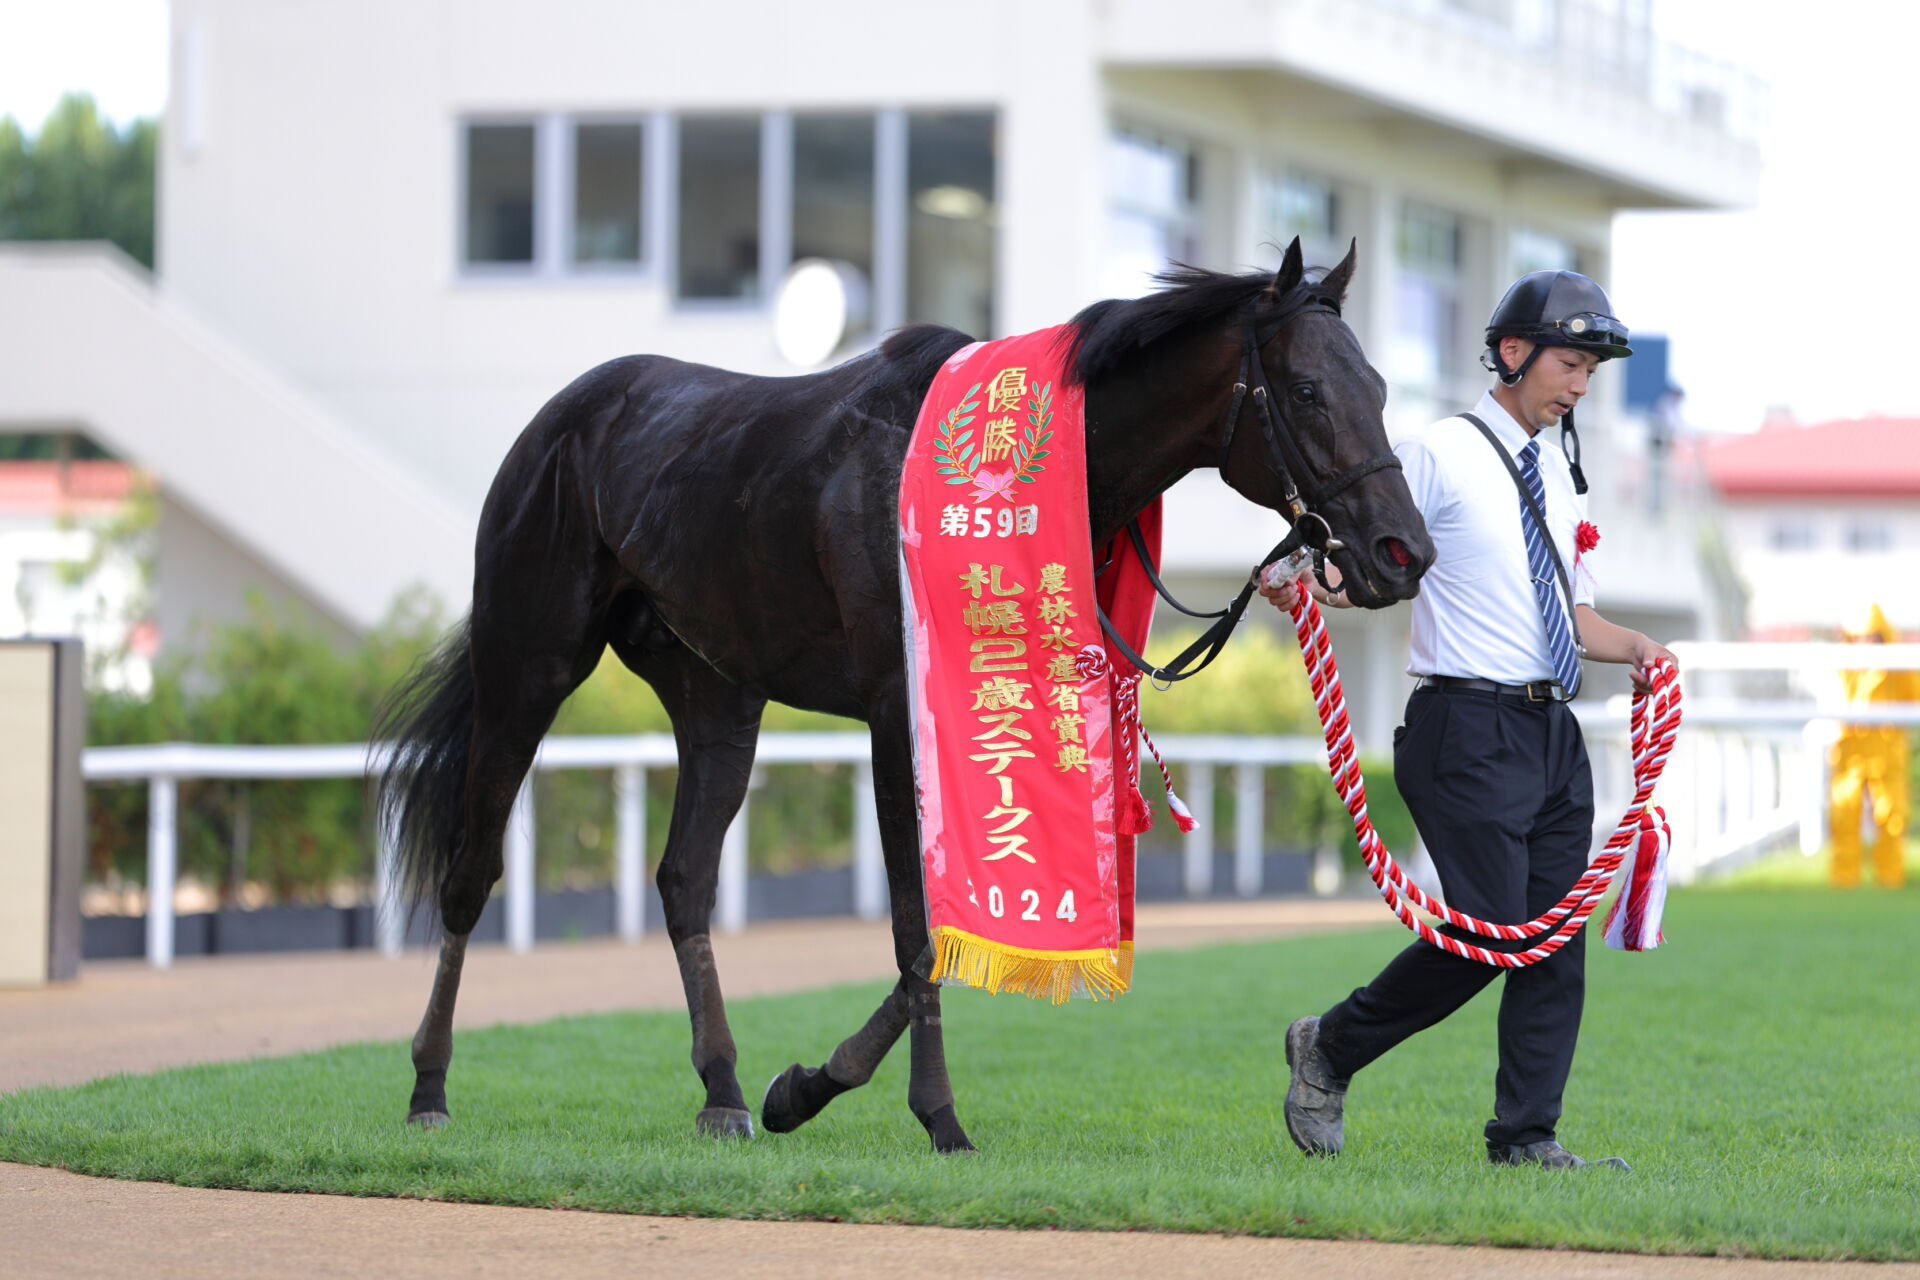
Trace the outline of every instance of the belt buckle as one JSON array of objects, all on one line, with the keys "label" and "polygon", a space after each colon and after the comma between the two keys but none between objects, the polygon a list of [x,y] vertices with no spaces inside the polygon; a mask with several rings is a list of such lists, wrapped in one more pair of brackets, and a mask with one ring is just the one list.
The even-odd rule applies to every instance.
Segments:
[{"label": "belt buckle", "polygon": [[1550,684],[1546,682],[1529,682],[1525,687],[1527,698],[1530,703],[1551,700],[1551,693]]}]

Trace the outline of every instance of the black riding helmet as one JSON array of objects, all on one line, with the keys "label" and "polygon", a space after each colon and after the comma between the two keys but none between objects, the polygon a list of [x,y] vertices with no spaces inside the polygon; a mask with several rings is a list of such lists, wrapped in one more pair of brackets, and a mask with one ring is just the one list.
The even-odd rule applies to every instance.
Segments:
[{"label": "black riding helmet", "polygon": [[[1614,316],[1606,293],[1590,277],[1569,270],[1545,270],[1529,273],[1512,284],[1491,314],[1485,336],[1487,347],[1481,363],[1509,386],[1518,383],[1541,352],[1549,346],[1566,346],[1588,351],[1604,359],[1631,357],[1628,328]],[[1588,492],[1571,410],[1562,419],[1563,444],[1578,493]],[[1516,369],[1509,370],[1498,352],[1499,340],[1509,336],[1527,339],[1536,345]]]},{"label": "black riding helmet", "polygon": [[1525,366],[1509,373],[1503,366],[1497,351],[1499,339],[1509,336],[1524,338],[1542,346],[1569,346],[1587,350],[1605,359],[1631,357],[1628,328],[1612,315],[1610,300],[1600,286],[1587,276],[1572,271],[1550,270],[1531,272],[1513,283],[1494,309],[1485,332],[1490,368],[1511,385],[1524,375]]}]

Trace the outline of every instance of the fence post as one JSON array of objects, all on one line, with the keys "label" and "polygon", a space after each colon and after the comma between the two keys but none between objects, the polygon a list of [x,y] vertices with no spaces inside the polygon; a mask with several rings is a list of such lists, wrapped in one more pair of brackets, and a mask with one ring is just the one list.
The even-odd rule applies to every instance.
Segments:
[{"label": "fence post", "polygon": [[176,876],[176,780],[171,776],[154,775],[149,782],[149,799],[146,943],[148,963],[156,969],[169,969],[173,963],[175,942],[174,895]]},{"label": "fence post", "polygon": [[616,768],[614,774],[616,819],[615,832],[615,885],[617,934],[624,942],[639,942],[644,934],[644,899],[646,820],[646,770],[639,764],[623,764]]},{"label": "fence post", "polygon": [[1328,897],[1338,894],[1344,877],[1341,856],[1338,850],[1330,846],[1323,845],[1314,851],[1310,872],[1310,887],[1315,896]]},{"label": "fence post", "polygon": [[715,923],[721,933],[736,934],[744,930],[747,913],[748,831],[748,814],[751,788],[729,825],[723,840],[719,868]]},{"label": "fence post", "polygon": [[506,942],[513,952],[526,952],[533,946],[535,927],[534,899],[535,895],[534,868],[535,854],[533,776],[530,770],[518,792],[509,818],[505,840],[505,872]]},{"label": "fence post", "polygon": [[1258,763],[1243,761],[1235,766],[1235,892],[1242,897],[1256,897],[1263,887],[1264,770]]},{"label": "fence post", "polygon": [[1211,893],[1213,873],[1213,766],[1210,761],[1193,761],[1188,764],[1185,781],[1185,799],[1194,820],[1194,828],[1185,835],[1184,858],[1184,881],[1187,895],[1192,898],[1205,898]]},{"label": "fence post", "polygon": [[1805,758],[1799,765],[1800,807],[1799,841],[1802,854],[1809,857],[1818,856],[1828,841],[1829,765],[1829,749],[1835,737],[1837,726],[1829,720],[1810,719],[1803,728],[1802,741]]},{"label": "fence post", "polygon": [[889,913],[888,889],[879,827],[871,761],[862,761],[855,764],[853,771],[853,874],[854,909],[857,917],[865,920],[884,919]]},{"label": "fence post", "polygon": [[399,880],[395,840],[397,835],[391,822],[379,821],[376,826],[377,838],[375,880],[374,922],[375,942],[380,953],[390,957],[399,956],[403,951],[406,920],[404,896]]}]

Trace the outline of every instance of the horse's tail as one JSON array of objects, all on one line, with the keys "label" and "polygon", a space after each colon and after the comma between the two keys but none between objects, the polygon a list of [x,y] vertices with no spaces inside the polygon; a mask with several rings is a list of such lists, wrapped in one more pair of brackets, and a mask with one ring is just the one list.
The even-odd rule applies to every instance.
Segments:
[{"label": "horse's tail", "polygon": [[388,751],[376,789],[376,817],[393,852],[397,882],[409,904],[436,909],[442,884],[461,855],[464,831],[465,795],[475,699],[469,625],[464,619],[430,654],[421,659],[381,707],[374,722],[374,752]]}]

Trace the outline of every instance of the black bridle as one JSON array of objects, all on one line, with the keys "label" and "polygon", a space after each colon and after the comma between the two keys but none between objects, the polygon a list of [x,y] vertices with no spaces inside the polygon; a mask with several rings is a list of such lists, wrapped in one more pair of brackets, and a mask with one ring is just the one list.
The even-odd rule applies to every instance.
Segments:
[{"label": "black bridle", "polygon": [[[1224,474],[1249,393],[1254,401],[1270,464],[1281,481],[1291,531],[1260,563],[1261,569],[1304,548],[1312,553],[1313,572],[1324,590],[1335,593],[1325,574],[1326,556],[1345,547],[1317,509],[1373,472],[1402,466],[1391,452],[1356,465],[1322,483],[1316,481],[1283,411],[1279,408],[1260,355],[1265,346],[1303,315],[1319,311],[1339,316],[1339,300],[1309,287],[1300,289],[1272,313],[1248,316],[1244,324],[1240,364],[1224,429],[1217,468]],[[1215,621],[1196,641],[1163,666],[1154,667],[1121,637],[1102,608],[1097,614],[1108,639],[1128,661],[1162,687],[1196,675],[1218,657],[1243,615],[1256,586],[1252,578],[1225,608],[1208,612],[1195,611],[1180,603],[1163,584],[1135,518],[1124,526],[1136,555],[1159,597],[1185,616]]]}]

